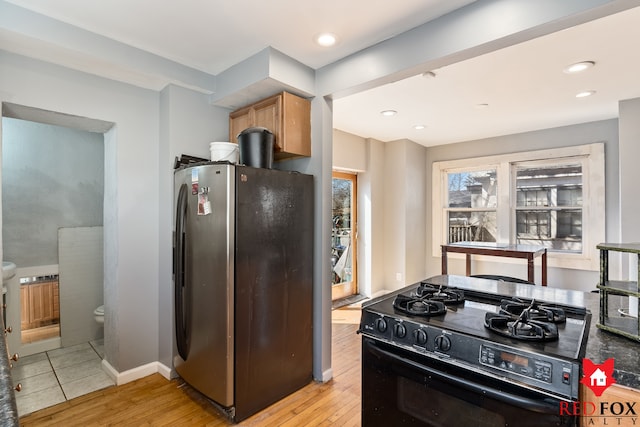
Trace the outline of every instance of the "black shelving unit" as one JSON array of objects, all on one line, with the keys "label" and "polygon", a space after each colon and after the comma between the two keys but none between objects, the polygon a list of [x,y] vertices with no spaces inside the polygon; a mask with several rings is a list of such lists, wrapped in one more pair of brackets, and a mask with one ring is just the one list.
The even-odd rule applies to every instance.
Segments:
[{"label": "black shelving unit", "polygon": [[[614,313],[610,313],[611,306],[617,302],[628,303],[631,298],[640,299],[640,289],[637,281],[609,280],[609,251],[633,254],[638,257],[640,271],[640,243],[602,243],[596,246],[600,251],[600,280],[597,287],[600,291],[600,308],[599,321],[596,326],[601,329],[640,342],[640,316],[635,317],[623,314]],[[615,303],[612,299],[616,299]]]}]

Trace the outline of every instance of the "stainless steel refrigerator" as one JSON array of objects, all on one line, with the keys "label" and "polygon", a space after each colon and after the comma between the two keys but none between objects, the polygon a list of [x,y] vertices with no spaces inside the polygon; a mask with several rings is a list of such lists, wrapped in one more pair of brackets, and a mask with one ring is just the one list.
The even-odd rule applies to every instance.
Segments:
[{"label": "stainless steel refrigerator", "polygon": [[309,383],[312,378],[312,290],[313,250],[313,176],[298,173],[240,166],[224,162],[208,162],[183,166],[175,171],[175,212],[174,267],[176,352],[173,363],[177,372],[187,383],[223,408],[235,422],[239,422]]}]

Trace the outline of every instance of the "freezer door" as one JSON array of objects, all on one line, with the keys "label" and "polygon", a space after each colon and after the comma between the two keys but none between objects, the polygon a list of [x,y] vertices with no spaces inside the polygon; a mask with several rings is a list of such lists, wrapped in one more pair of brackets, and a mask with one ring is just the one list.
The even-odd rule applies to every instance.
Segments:
[{"label": "freezer door", "polygon": [[175,323],[177,353],[173,361],[177,372],[186,382],[211,399],[223,406],[229,407],[234,405],[233,375],[234,345],[233,338],[234,246],[235,176],[232,164],[209,164],[175,171],[176,222],[174,253]]},{"label": "freezer door", "polygon": [[309,383],[312,378],[312,296],[313,262],[313,176],[266,169],[237,166],[236,172],[236,305],[235,345],[236,349],[235,386],[235,421],[240,421]]}]

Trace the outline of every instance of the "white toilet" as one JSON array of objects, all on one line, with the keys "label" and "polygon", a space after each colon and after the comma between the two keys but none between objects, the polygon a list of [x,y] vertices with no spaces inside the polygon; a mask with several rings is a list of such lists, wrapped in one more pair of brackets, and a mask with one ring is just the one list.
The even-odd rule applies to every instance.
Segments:
[{"label": "white toilet", "polygon": [[104,305],[102,305],[100,306],[94,310],[94,317],[97,323],[102,324],[104,324]]}]

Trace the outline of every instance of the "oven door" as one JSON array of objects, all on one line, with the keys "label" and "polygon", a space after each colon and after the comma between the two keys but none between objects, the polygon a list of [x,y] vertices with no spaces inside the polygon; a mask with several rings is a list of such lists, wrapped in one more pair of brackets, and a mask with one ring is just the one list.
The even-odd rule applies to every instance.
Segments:
[{"label": "oven door", "polygon": [[362,426],[377,426],[388,425],[445,427],[454,426],[492,427],[499,426],[577,426],[577,417],[560,416],[560,399],[555,399],[514,384],[505,383],[468,370],[445,363],[429,357],[407,351],[367,337],[363,337],[362,356]]}]

